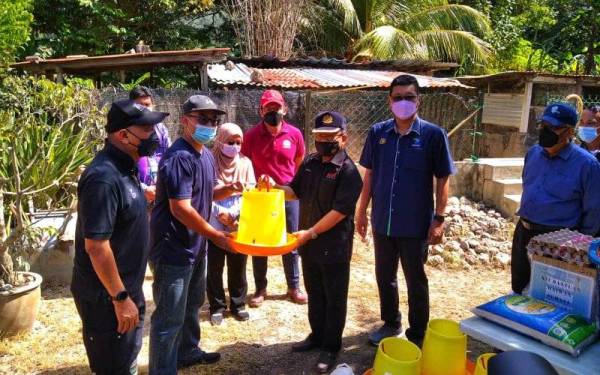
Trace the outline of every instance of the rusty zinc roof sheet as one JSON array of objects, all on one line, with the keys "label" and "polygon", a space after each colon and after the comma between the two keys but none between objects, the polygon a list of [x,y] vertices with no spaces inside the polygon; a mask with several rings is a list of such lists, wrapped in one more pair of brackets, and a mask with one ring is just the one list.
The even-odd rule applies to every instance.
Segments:
[{"label": "rusty zinc roof sheet", "polygon": [[[265,87],[273,87],[303,89],[322,89],[358,87],[381,88],[387,88],[394,77],[404,73],[399,71],[391,71],[348,69],[325,69],[300,67],[294,68],[269,69],[251,68],[242,63],[229,62],[225,64],[214,64],[208,65],[208,75],[213,82],[222,85],[235,85]],[[421,87],[436,88],[472,88],[454,79],[425,76],[412,74],[417,78]]]}]

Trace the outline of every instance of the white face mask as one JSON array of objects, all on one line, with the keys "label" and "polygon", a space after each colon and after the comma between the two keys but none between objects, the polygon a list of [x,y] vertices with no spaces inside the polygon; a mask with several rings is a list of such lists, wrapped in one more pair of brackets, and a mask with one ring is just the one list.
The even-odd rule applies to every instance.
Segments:
[{"label": "white face mask", "polygon": [[233,144],[235,145],[224,144],[222,148],[222,153],[226,156],[230,158],[232,158],[236,157],[239,153],[241,149],[241,145],[239,145]]}]

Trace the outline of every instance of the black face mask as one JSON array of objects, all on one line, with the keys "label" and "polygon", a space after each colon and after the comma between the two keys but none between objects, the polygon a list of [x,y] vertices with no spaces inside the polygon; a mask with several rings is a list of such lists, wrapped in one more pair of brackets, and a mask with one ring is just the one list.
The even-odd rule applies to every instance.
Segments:
[{"label": "black face mask", "polygon": [[156,132],[154,132],[146,139],[142,139],[130,131],[126,130],[140,140],[138,147],[137,145],[138,155],[141,157],[152,156],[158,147],[160,143],[160,141]]},{"label": "black face mask", "polygon": [[283,113],[282,113],[275,111],[270,111],[265,114],[263,119],[266,124],[270,126],[278,126],[282,121],[284,116]]},{"label": "black face mask", "polygon": [[315,141],[315,146],[317,153],[321,156],[329,157],[333,156],[340,150],[340,146],[338,142],[321,142]]},{"label": "black face mask", "polygon": [[540,146],[546,148],[550,148],[556,145],[559,141],[560,136],[551,130],[546,126],[543,126],[539,131],[539,142],[538,142]]}]

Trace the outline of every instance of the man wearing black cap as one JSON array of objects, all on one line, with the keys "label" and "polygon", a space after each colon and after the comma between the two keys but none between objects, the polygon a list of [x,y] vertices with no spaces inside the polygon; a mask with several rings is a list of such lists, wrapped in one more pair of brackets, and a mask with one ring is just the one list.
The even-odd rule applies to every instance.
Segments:
[{"label": "man wearing black cap", "polygon": [[544,111],[539,129],[539,144],[532,146],[526,155],[523,171],[523,192],[517,216],[521,217],[515,228],[512,246],[511,271],[512,290],[516,293],[521,293],[529,283],[531,270],[527,252],[527,246],[531,238],[539,234],[550,232],[565,228],[575,229],[585,234],[594,235],[600,230],[600,195],[596,192],[600,184],[600,165],[591,154],[572,143],[576,125],[578,121],[576,110],[568,104],[556,103],[549,105]]},{"label": "man wearing black cap", "polygon": [[106,129],[108,135],[104,149],[97,155],[82,175],[78,185],[78,216],[76,234],[76,248],[71,289],[77,309],[82,321],[83,339],[91,370],[97,374],[128,374],[137,372],[136,359],[141,347],[145,302],[142,288],[148,255],[148,223],[146,209],[146,200],[137,177],[136,161],[141,157],[151,155],[159,144],[153,125],[161,122],[168,114],[149,110],[131,100],[122,100],[113,103],[108,114]]},{"label": "man wearing black cap", "polygon": [[324,112],[316,116],[314,133],[316,152],[305,159],[289,186],[277,186],[285,191],[286,199],[293,200],[299,199],[300,205],[300,231],[296,232],[302,263],[304,281],[308,295],[308,315],[312,333],[303,341],[293,346],[292,350],[298,353],[320,348],[321,352],[315,369],[322,374],[328,372],[335,362],[337,354],[341,348],[342,335],[346,319],[347,298],[354,229],[353,218],[356,206],[362,187],[362,181],[357,168],[344,149],[348,138],[346,119],[338,112]]},{"label": "man wearing black cap", "polygon": [[220,116],[224,114],[209,97],[195,94],[185,102],[182,109],[182,136],[169,148],[159,164],[156,203],[151,216],[151,235],[150,266],[154,275],[153,296],[156,307],[151,319],[149,374],[176,374],[178,368],[199,364],[214,363],[220,359],[219,353],[206,353],[199,348],[200,338],[199,310],[204,301],[206,280],[206,247],[208,239],[221,248],[229,249],[226,233],[218,231],[208,223],[213,199],[220,200],[239,190],[241,186],[225,186],[213,192],[216,182],[216,175],[213,155],[204,145],[212,141],[215,136]]}]

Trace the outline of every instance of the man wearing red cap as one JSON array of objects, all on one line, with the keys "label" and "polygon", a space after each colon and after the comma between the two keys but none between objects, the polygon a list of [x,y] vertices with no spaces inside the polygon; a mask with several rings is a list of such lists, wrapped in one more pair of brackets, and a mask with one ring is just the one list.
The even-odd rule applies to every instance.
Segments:
[{"label": "man wearing red cap", "polygon": [[[266,90],[261,97],[259,111],[262,121],[249,130],[244,136],[244,141],[241,152],[251,159],[256,176],[268,175],[279,185],[286,185],[291,182],[304,157],[305,147],[302,133],[295,127],[284,120],[287,110],[282,94],[275,90]],[[288,288],[287,295],[293,302],[303,304],[307,302],[307,296],[299,289],[299,264],[297,250],[283,256],[283,262]],[[249,304],[252,308],[260,306],[267,294],[267,257],[253,257],[252,261],[256,290]],[[288,232],[298,231],[299,209],[298,201],[288,201],[286,205],[286,223]]]}]

